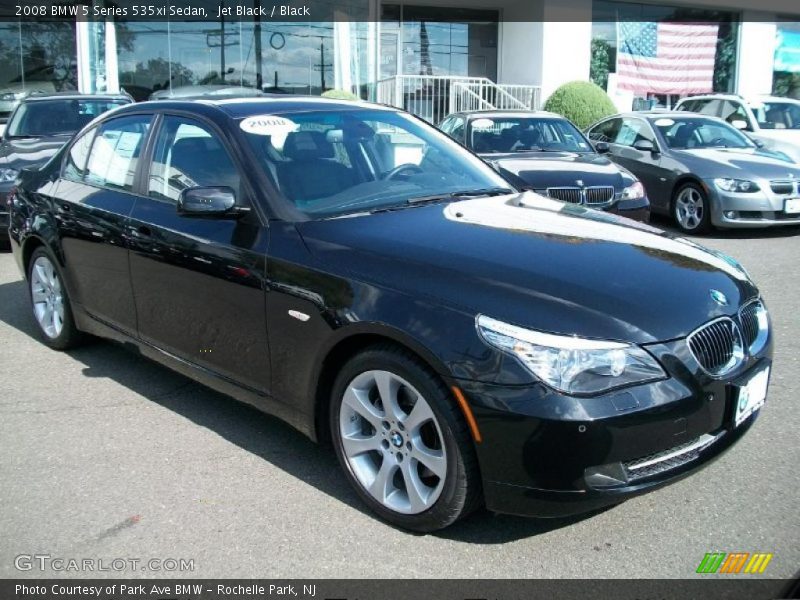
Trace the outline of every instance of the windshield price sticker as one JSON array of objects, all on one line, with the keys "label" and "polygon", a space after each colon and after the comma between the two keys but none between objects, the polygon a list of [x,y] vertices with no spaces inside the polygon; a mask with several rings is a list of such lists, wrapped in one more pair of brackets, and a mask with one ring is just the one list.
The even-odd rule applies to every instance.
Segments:
[{"label": "windshield price sticker", "polygon": [[472,121],[472,129],[488,129],[492,127],[495,123],[491,119],[485,118],[480,118]]},{"label": "windshield price sticker", "polygon": [[284,134],[295,131],[299,126],[288,118],[275,115],[256,115],[242,120],[240,127],[244,132],[256,135],[265,136],[270,136]]}]

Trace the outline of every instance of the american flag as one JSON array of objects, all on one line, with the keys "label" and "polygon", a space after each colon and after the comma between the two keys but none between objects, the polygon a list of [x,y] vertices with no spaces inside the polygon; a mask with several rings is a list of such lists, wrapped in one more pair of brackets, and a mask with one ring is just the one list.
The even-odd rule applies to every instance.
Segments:
[{"label": "american flag", "polygon": [[622,21],[617,24],[618,44],[616,66],[618,88],[640,94],[654,93],[663,94],[684,94],[709,92],[713,90],[713,80],[718,33],[718,25],[710,24],[655,22],[630,22]]}]

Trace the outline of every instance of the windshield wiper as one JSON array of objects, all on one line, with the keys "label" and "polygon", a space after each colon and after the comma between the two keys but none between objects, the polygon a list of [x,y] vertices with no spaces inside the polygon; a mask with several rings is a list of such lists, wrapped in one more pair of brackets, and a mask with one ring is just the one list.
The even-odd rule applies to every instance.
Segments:
[{"label": "windshield wiper", "polygon": [[408,199],[405,203],[410,205],[421,204],[446,200],[454,198],[479,197],[501,195],[515,193],[511,188],[499,187],[494,187],[490,188],[482,188],[462,190],[446,193],[423,196]]}]

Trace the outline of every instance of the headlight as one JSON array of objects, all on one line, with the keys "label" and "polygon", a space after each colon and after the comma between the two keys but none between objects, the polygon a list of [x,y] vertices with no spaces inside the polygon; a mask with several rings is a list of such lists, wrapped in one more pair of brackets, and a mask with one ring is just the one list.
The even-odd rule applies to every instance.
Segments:
[{"label": "headlight", "polygon": [[0,182],[8,182],[13,181],[18,177],[19,171],[15,169],[11,168],[0,168]]},{"label": "headlight", "polygon": [[9,92],[0,95],[0,100],[5,101],[12,101],[21,99],[25,96],[25,92]]},{"label": "headlight", "polygon": [[637,346],[623,343],[550,334],[524,329],[479,314],[476,320],[478,330],[481,336],[489,345],[514,356],[540,380],[556,390],[570,394],[596,394],[618,387],[666,378],[666,374],[658,363],[648,352]]},{"label": "headlight", "polygon": [[644,187],[640,181],[637,181],[632,184],[623,190],[621,198],[625,200],[629,200],[640,199],[645,197],[645,191]]},{"label": "headlight", "polygon": [[729,178],[718,178],[714,180],[714,184],[720,189],[727,192],[748,193],[759,191],[759,186],[753,181]]}]

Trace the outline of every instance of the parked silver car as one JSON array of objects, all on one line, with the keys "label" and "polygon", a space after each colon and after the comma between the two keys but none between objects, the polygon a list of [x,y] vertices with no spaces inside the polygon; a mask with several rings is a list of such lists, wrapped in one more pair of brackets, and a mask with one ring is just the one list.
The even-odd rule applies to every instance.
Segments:
[{"label": "parked silver car", "polygon": [[647,190],[652,212],[672,215],[679,227],[688,233],[701,233],[713,225],[721,227],[756,227],[800,224],[800,165],[793,163],[783,155],[760,147],[740,131],[721,119],[692,113],[652,111],[622,114],[604,119],[588,128],[587,134],[592,143],[605,142],[609,145],[609,156],[640,179]]}]

